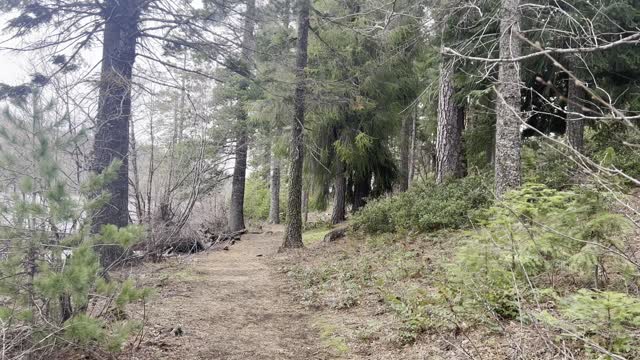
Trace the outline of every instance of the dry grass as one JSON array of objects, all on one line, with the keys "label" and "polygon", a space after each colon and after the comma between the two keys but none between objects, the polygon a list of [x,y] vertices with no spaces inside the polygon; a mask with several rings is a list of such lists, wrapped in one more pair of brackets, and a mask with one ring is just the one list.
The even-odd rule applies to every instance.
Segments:
[{"label": "dry grass", "polygon": [[406,342],[407,319],[391,307],[387,296],[408,297],[416,290],[436,293],[443,278],[443,264],[451,260],[460,232],[444,232],[428,236],[390,236],[364,240],[360,234],[331,244],[319,243],[302,252],[280,258],[282,271],[288,276],[292,291],[300,302],[315,312],[316,328],[324,345],[336,359],[404,359],[408,360],[429,359],[555,359],[572,358],[573,349],[559,347],[552,342],[553,336],[532,325],[509,320],[494,328],[468,324],[463,321],[437,319],[438,314],[432,314],[433,326],[417,331],[413,342]]}]

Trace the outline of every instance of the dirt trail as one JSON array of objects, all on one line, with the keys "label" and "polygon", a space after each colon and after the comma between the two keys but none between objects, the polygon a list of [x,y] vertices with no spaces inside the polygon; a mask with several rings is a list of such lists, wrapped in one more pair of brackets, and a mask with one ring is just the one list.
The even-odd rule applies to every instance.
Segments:
[{"label": "dirt trail", "polygon": [[144,339],[139,349],[127,352],[123,358],[132,359],[215,359],[236,360],[267,359],[324,359],[322,348],[312,327],[312,314],[294,302],[286,290],[284,276],[276,271],[274,257],[281,242],[283,228],[277,227],[263,234],[248,234],[226,251],[211,251],[161,264],[148,264],[136,275],[144,286],[156,287],[156,294],[147,307],[147,320]]}]

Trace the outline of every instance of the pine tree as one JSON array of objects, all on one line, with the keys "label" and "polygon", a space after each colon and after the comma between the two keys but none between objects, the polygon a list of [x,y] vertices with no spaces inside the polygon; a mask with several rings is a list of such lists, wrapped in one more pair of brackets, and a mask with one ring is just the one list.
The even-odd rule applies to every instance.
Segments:
[{"label": "pine tree", "polygon": [[[325,3],[320,11],[339,15],[341,20],[314,30],[311,45],[315,50],[310,58],[310,67],[319,86],[313,89],[316,101],[312,102],[309,117],[310,139],[306,146],[314,151],[309,168],[314,181],[314,195],[318,200],[329,195],[327,183],[333,183],[335,220],[340,222],[342,212],[340,192],[342,188],[342,176],[346,178],[345,203],[350,203],[354,212],[363,206],[369,198],[377,197],[392,190],[398,179],[400,188],[408,183],[409,138],[412,122],[410,118],[411,108],[419,92],[419,81],[415,71],[414,61],[421,48],[416,43],[420,36],[415,20],[398,20],[391,23],[387,32],[381,30],[379,42],[362,35],[360,27],[367,22],[367,17],[360,12],[371,4],[361,1],[344,3]],[[398,147],[404,163],[396,158]],[[386,56],[386,51],[392,52],[394,56]],[[343,31],[351,27],[354,31]]]},{"label": "pine tree", "polygon": [[440,78],[437,117],[436,160],[436,182],[441,183],[450,178],[461,178],[464,174],[463,161],[462,136],[464,125],[464,112],[454,99],[455,92],[454,79],[454,62],[448,59],[443,59],[440,70]]},{"label": "pine tree", "polygon": [[280,224],[280,160],[274,152],[272,152],[270,162],[270,198],[269,221],[272,224]]},{"label": "pine tree", "polygon": [[[235,160],[232,180],[231,201],[229,213],[229,227],[230,231],[235,232],[245,229],[244,216],[244,204],[246,172],[247,165],[248,139],[248,132],[246,102],[241,97],[238,102],[237,128],[235,150]],[[244,18],[242,49],[242,64],[244,75],[249,78],[253,77],[252,73],[254,65],[253,54],[255,50],[255,41],[254,32],[256,11],[255,6],[255,0],[247,0]],[[249,87],[248,81],[241,82],[240,97],[247,96],[242,92]]]},{"label": "pine tree", "polygon": [[282,248],[296,248],[303,247],[302,236],[302,195],[304,155],[304,134],[306,77],[308,38],[310,22],[309,16],[310,8],[310,0],[299,0],[298,27],[298,36],[296,50],[296,85],[294,99],[294,114],[292,121],[290,157],[291,161],[289,190],[287,210],[286,227]]},{"label": "pine tree", "polygon": [[[128,177],[129,125],[131,113],[131,94],[133,67],[136,55],[136,46],[141,5],[140,1],[126,1],[108,0],[104,12],[109,15],[105,20],[105,27],[103,39],[103,53],[97,121],[97,130],[95,134],[92,170],[100,174],[116,160],[121,164],[117,178],[106,185],[110,196],[108,203],[93,214],[93,232],[97,234],[104,225],[112,224],[121,228],[129,223],[129,188]],[[123,249],[113,246],[99,248],[102,265],[106,267],[119,260],[124,254]]]},{"label": "pine tree", "polygon": [[[584,120],[582,112],[582,103],[584,95],[584,91],[579,83],[576,83],[580,81],[575,79],[570,76],[568,80],[567,88],[566,125],[565,135],[568,143],[573,149],[581,153],[583,152],[584,144]],[[577,71],[577,60],[575,57],[571,57],[569,61],[570,65],[569,68],[573,76],[578,76]]]},{"label": "pine tree", "polygon": [[[3,349],[5,356],[29,356],[58,343],[58,339],[81,345],[101,345],[114,352],[119,350],[125,337],[135,329],[135,322],[126,321],[116,325],[106,318],[90,317],[88,313],[98,314],[113,310],[121,312],[126,304],[145,297],[148,291],[136,289],[130,282],[104,281],[104,272],[94,248],[116,247],[126,249],[133,245],[142,235],[142,228],[133,226],[119,229],[112,225],[104,226],[99,234],[90,234],[90,220],[84,214],[93,212],[109,201],[110,195],[104,191],[108,183],[117,179],[120,162],[114,162],[101,173],[90,177],[81,184],[70,184],[63,163],[70,160],[67,153],[86,137],[86,131],[80,131],[74,136],[60,128],[71,116],[64,112],[61,119],[56,116],[56,104],[45,99],[41,88],[34,86],[27,98],[14,100],[3,112],[0,128],[0,159],[5,198],[0,213],[4,220],[0,230],[3,238],[8,239],[0,266],[0,296],[12,306],[0,306],[0,318],[9,328],[4,328]],[[99,305],[90,303],[97,295],[109,300]],[[12,338],[12,334],[27,334],[26,338]]]},{"label": "pine tree", "polygon": [[[117,179],[107,185],[112,197],[102,207],[94,210],[92,231],[97,234],[104,225],[126,226],[129,220],[128,197],[128,146],[132,88],[133,66],[138,55],[172,69],[181,67],[149,51],[154,48],[164,48],[168,53],[186,48],[196,51],[204,58],[221,63],[221,45],[228,41],[217,35],[218,28],[211,23],[228,15],[229,8],[218,4],[208,6],[202,11],[197,11],[189,6],[157,6],[154,1],[130,0],[126,1],[108,0],[100,2],[85,0],[54,0],[18,1],[0,0],[0,8],[10,14],[8,25],[13,40],[25,40],[21,49],[27,51],[45,49],[51,50],[53,54],[53,63],[59,67],[55,73],[71,68],[83,52],[99,40],[102,45],[101,67],[93,158],[91,169],[98,174],[114,162],[121,163]],[[100,249],[102,263],[109,266],[123,255],[122,249],[113,246]],[[145,46],[139,46],[144,40]]]},{"label": "pine tree", "polygon": [[495,175],[496,195],[500,197],[510,189],[517,188],[521,181],[521,162],[520,158],[521,146],[520,122],[521,97],[520,92],[521,84],[519,66],[518,61],[508,60],[520,57],[521,47],[521,41],[519,37],[520,29],[520,17],[519,0],[502,0],[500,14],[500,58],[506,60],[499,63],[499,76],[497,90],[498,97],[496,101],[496,130]]},{"label": "pine tree", "polygon": [[334,185],[334,202],[332,215],[331,220],[331,224],[337,224],[342,222],[345,220],[346,210],[346,179],[345,174],[344,165],[341,160],[338,159],[335,161],[336,165]]},{"label": "pine tree", "polygon": [[406,191],[409,186],[411,175],[411,152],[412,148],[411,146],[414,115],[415,111],[411,110],[408,115],[403,118],[399,139],[400,160],[400,164],[399,168],[400,172],[399,181],[399,191]]},{"label": "pine tree", "polygon": [[264,91],[254,99],[251,107],[253,116],[251,120],[258,124],[259,138],[263,140],[266,152],[270,152],[269,159],[269,185],[270,195],[268,219],[270,223],[277,224],[281,223],[281,213],[284,207],[281,203],[282,190],[282,183],[286,184],[286,172],[283,168],[286,158],[289,140],[283,128],[288,125],[293,114],[290,84],[295,81],[293,65],[295,61],[295,56],[291,50],[295,47],[295,43],[290,26],[290,1],[284,1],[270,0],[261,10],[265,18],[278,20],[274,21],[259,21],[256,33],[256,81]]}]

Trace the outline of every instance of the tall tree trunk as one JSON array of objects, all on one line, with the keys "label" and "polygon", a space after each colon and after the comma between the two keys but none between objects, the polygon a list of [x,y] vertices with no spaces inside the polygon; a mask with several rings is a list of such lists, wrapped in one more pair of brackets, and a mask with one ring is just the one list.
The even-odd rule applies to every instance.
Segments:
[{"label": "tall tree trunk", "polygon": [[308,222],[309,206],[309,191],[304,189],[303,188],[302,199],[302,208],[303,224],[305,224]]},{"label": "tall tree trunk", "polygon": [[459,162],[456,177],[461,178],[467,176],[467,165],[468,167],[467,158],[465,155],[465,140],[463,134],[466,128],[466,114],[467,112],[465,106],[458,106],[458,116],[457,120],[460,131],[460,147]]},{"label": "tall tree trunk", "polygon": [[418,116],[418,107],[416,106],[413,112],[412,117],[411,135],[409,159],[409,169],[408,180],[410,185],[414,178],[415,168],[416,143],[416,124]]},{"label": "tall tree trunk", "polygon": [[296,66],[296,85],[294,101],[294,115],[292,123],[290,156],[291,160],[291,165],[289,174],[290,178],[287,217],[287,225],[282,248],[294,248],[303,247],[302,236],[302,217],[301,204],[302,200],[304,144],[303,132],[305,109],[305,96],[306,80],[305,71],[307,64],[307,52],[308,42],[309,20],[310,0],[299,0],[298,28]]},{"label": "tall tree trunk", "polygon": [[285,0],[284,5],[283,25],[285,29],[289,29],[290,24],[291,10],[291,1],[289,0]]},{"label": "tall tree trunk", "polygon": [[336,159],[337,166],[336,167],[336,174],[334,184],[334,203],[331,221],[332,224],[337,224],[343,222],[345,219],[346,209],[345,211],[346,188],[346,180],[343,162],[339,159]]},{"label": "tall tree trunk", "polygon": [[[179,115],[177,129],[177,143],[181,143],[183,139],[183,134],[185,125],[186,115],[186,74],[184,73],[182,74],[181,83],[180,96]],[[187,53],[185,52],[183,56],[183,68],[187,69]]]},{"label": "tall tree trunk", "polygon": [[[232,183],[229,225],[229,229],[233,232],[245,229],[244,216],[244,201],[247,159],[248,143],[247,114],[244,101],[239,100],[237,106],[238,106],[237,129],[234,170],[233,174]],[[242,45],[242,59],[247,70],[246,76],[250,76],[253,65],[253,50],[255,46],[254,32],[255,20],[255,0],[247,0],[246,5],[247,6],[244,18],[244,29]]]},{"label": "tall tree trunk", "polygon": [[270,201],[269,222],[272,224],[280,224],[280,161],[272,151],[271,155],[270,166]]},{"label": "tall tree trunk", "polygon": [[371,181],[372,175],[368,174],[367,176],[360,178],[356,178],[354,184],[354,195],[352,211],[354,213],[366,205],[366,200],[369,195],[371,191]]},{"label": "tall tree trunk", "polygon": [[436,155],[436,182],[439,184],[450,178],[458,178],[464,175],[462,147],[462,134],[464,123],[460,124],[461,112],[454,99],[455,91],[453,79],[454,73],[454,62],[444,58],[441,65],[437,122]]},{"label": "tall tree trunk", "polygon": [[135,198],[136,212],[137,220],[141,225],[144,215],[144,210],[143,197],[141,193],[139,173],[138,165],[137,158],[138,160],[137,147],[135,133],[134,122],[131,122],[130,127],[130,155],[132,164],[133,178],[133,187]]},{"label": "tall tree trunk", "polygon": [[[584,89],[578,85],[574,79],[570,77],[568,80],[567,93],[566,136],[568,144],[575,150],[581,153],[583,151],[584,141],[584,119],[582,116],[582,107],[581,102],[584,96]],[[569,61],[569,72],[570,70],[575,77],[576,75],[576,63],[577,59],[575,57],[571,57]]]},{"label": "tall tree trunk", "polygon": [[176,150],[178,139],[179,124],[182,111],[181,109],[181,105],[176,98],[176,102],[174,110],[173,129],[169,151],[169,155],[168,176],[160,200],[161,219],[166,222],[171,221],[171,217],[164,217],[170,215],[172,211],[168,211],[171,207],[171,194],[173,186],[176,159]]},{"label": "tall tree trunk", "polygon": [[[521,183],[521,153],[520,114],[521,104],[519,63],[515,61],[504,61],[499,64],[499,81],[497,89],[496,122],[495,182],[496,188],[496,194],[499,198],[508,190],[519,187]],[[519,0],[502,0],[501,7],[500,34],[500,59],[509,59],[519,57],[521,52],[521,41],[518,36],[520,19],[519,6]]]},{"label": "tall tree trunk", "polygon": [[[231,201],[229,215],[229,230],[233,232],[245,229],[244,216],[244,195],[246,175],[247,153],[248,140],[245,128],[238,131],[235,148],[235,160],[232,180]],[[246,119],[237,118],[239,122],[246,122]]]},{"label": "tall tree trunk", "polygon": [[403,192],[408,189],[410,178],[410,158],[411,142],[413,118],[413,111],[403,119],[400,135],[400,179],[399,190]]},{"label": "tall tree trunk", "polygon": [[151,221],[153,184],[156,166],[155,163],[155,136],[154,125],[153,112],[150,112],[149,117],[149,132],[150,138],[149,161],[148,171],[147,188],[146,220],[149,224]]},{"label": "tall tree trunk", "polygon": [[496,148],[496,144],[495,146],[496,141],[495,134],[495,130],[492,137],[491,135],[491,141],[487,143],[488,148],[486,150],[487,154],[487,158],[486,159],[488,164],[491,166],[495,168]]},{"label": "tall tree trunk", "polygon": [[[92,232],[97,233],[103,225],[112,224],[120,227],[128,225],[128,163],[129,125],[131,110],[131,84],[133,64],[135,60],[140,10],[138,1],[124,1],[108,0],[105,4],[104,14],[108,14],[105,20],[101,76],[99,87],[99,99],[92,169],[97,173],[101,173],[115,160],[120,160],[122,164],[119,169],[116,178],[105,186],[105,190],[110,193],[109,201],[93,213]],[[98,247],[102,266],[106,268],[123,256],[124,249],[117,246],[110,245]]]}]

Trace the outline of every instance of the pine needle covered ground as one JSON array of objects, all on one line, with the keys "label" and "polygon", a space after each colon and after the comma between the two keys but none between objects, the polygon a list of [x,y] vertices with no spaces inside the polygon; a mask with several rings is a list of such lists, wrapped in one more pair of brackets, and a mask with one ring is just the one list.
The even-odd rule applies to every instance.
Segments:
[{"label": "pine needle covered ground", "polygon": [[145,335],[141,343],[128,346],[121,355],[121,359],[223,359],[234,360],[257,359],[304,359],[325,358],[323,348],[313,327],[313,312],[294,301],[287,288],[284,276],[279,273],[273,260],[282,238],[282,230],[280,226],[272,232],[246,235],[227,251],[209,251],[157,264],[146,264],[133,270],[133,274],[142,285],[156,289],[145,309],[139,305],[128,309],[132,315],[146,311]]}]

